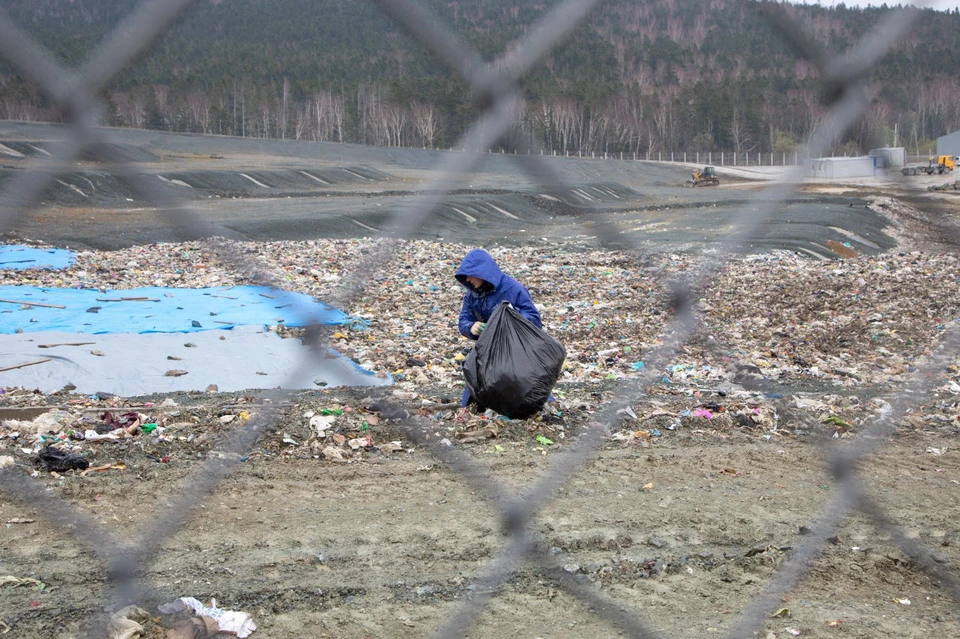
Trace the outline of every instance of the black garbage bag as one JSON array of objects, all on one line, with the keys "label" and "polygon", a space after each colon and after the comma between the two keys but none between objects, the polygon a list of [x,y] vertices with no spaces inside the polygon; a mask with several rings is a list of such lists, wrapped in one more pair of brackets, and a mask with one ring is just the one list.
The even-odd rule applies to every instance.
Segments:
[{"label": "black garbage bag", "polygon": [[42,465],[45,470],[52,472],[63,472],[71,470],[86,470],[89,466],[89,461],[81,455],[68,453],[49,445],[38,451],[38,462]]},{"label": "black garbage bag", "polygon": [[488,323],[463,365],[464,377],[472,395],[479,404],[511,418],[522,419],[537,413],[546,401],[560,374],[566,353],[562,344],[528,321],[507,302],[501,302],[492,314]]}]

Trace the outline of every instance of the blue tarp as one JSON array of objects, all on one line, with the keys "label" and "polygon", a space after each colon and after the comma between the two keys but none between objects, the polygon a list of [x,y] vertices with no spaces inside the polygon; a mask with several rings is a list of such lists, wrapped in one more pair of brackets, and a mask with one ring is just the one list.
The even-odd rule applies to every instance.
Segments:
[{"label": "blue tarp", "polygon": [[46,269],[63,269],[75,262],[75,253],[66,249],[37,248],[20,245],[0,245],[0,269],[7,269],[18,270],[39,268]]},{"label": "blue tarp", "polygon": [[[270,325],[303,326],[314,323],[331,325],[349,323],[353,320],[341,311],[305,295],[264,287],[245,286],[196,289],[151,287],[125,290],[59,289],[0,285],[0,333],[53,331],[80,332],[89,334],[194,332],[243,325]],[[19,302],[58,305],[66,308],[25,307]]]}]

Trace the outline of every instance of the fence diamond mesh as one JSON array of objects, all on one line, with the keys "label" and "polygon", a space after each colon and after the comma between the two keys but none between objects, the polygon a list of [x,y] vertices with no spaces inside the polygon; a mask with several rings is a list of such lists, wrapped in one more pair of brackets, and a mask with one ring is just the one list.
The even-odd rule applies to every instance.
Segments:
[{"label": "fence diamond mesh", "polygon": [[[548,541],[531,526],[537,515],[585,465],[612,430],[620,410],[639,400],[660,377],[660,373],[699,331],[698,302],[702,289],[796,190],[805,170],[797,166],[783,181],[742,206],[732,234],[697,269],[670,283],[672,316],[662,333],[664,339],[646,360],[646,368],[606,402],[582,436],[524,491],[510,490],[472,456],[426,435],[431,428],[424,418],[395,407],[409,439],[429,451],[496,506],[502,523],[503,546],[474,577],[475,591],[458,606],[434,636],[457,637],[467,634],[498,591],[526,562],[627,635],[638,637],[670,636],[655,631],[643,615],[568,573],[550,553]],[[109,155],[110,132],[95,126],[103,110],[97,92],[159,37],[191,4],[188,0],[145,1],[79,69],[64,69],[31,38],[0,13],[0,53],[69,113],[69,136],[53,156],[8,182],[0,195],[0,232],[13,231],[39,203],[44,191],[82,152],[92,153],[135,193],[155,206],[181,238],[238,237],[230,230],[210,221],[154,182],[140,179],[137,168]],[[860,466],[895,434],[899,422],[921,396],[930,391],[957,352],[957,326],[949,323],[937,348],[913,374],[911,382],[855,441],[833,452],[827,460],[836,483],[828,500],[791,553],[763,589],[734,619],[727,635],[734,638],[757,636],[770,616],[809,569],[816,555],[851,514],[860,511],[920,568],[960,600],[960,582],[938,555],[907,534],[889,512],[866,492]],[[261,393],[258,415],[234,431],[216,448],[230,454],[202,462],[190,477],[187,488],[154,516],[156,524],[139,539],[120,539],[87,514],[14,469],[0,469],[0,488],[7,496],[32,507],[87,546],[103,565],[110,592],[105,605],[112,610],[129,603],[164,602],[177,596],[144,583],[145,570],[163,550],[162,545],[213,492],[264,434],[273,430],[288,392],[277,390]],[[466,149],[488,149],[502,143],[509,149],[518,96],[517,82],[532,70],[601,4],[599,0],[568,0],[557,5],[499,60],[487,62],[414,0],[381,0],[380,5],[415,38],[458,73],[485,107],[481,115],[457,146]],[[819,157],[832,146],[837,136],[857,121],[868,103],[863,86],[872,68],[896,40],[910,29],[917,12],[895,11],[843,56],[828,59],[776,3],[760,3],[757,7],[786,40],[815,65],[833,90],[830,110],[810,143],[810,157]],[[411,238],[484,157],[481,153],[445,154],[429,182],[389,213],[392,239]],[[378,242],[375,252],[343,280],[329,302],[345,309],[363,298],[364,283],[393,257],[397,242]],[[516,155],[515,166],[549,194],[575,189],[548,162],[535,155]],[[209,244],[223,261],[255,283],[283,287],[265,269],[228,241]],[[603,211],[584,202],[571,207],[580,222],[604,244],[625,242]],[[103,636],[106,616],[88,620],[88,636]],[[312,335],[321,346],[329,340],[328,328],[314,323]],[[302,366],[324,369],[323,348]]]}]

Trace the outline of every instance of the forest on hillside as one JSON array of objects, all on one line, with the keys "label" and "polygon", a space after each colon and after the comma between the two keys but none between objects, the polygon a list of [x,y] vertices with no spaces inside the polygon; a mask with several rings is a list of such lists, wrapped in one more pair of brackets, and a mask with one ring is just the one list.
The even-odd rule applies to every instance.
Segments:
[{"label": "forest on hillside", "polygon": [[[441,148],[455,146],[482,108],[464,81],[370,0],[197,0],[158,40],[111,81],[102,93],[107,108],[104,125],[239,136]],[[522,152],[601,153],[739,152],[792,153],[803,148],[828,109],[828,94],[814,64],[800,57],[760,13],[754,0],[607,0],[521,81],[517,123],[509,143]],[[960,128],[960,13],[922,9],[909,36],[894,44],[864,83],[870,105],[861,120],[837,143],[836,153],[855,153],[893,144],[926,149],[934,138]],[[6,0],[2,10],[61,64],[78,68],[138,5],[137,0]],[[558,4],[558,0],[421,0],[437,19],[490,63],[527,33],[529,26]],[[844,53],[893,9],[782,5],[802,31],[832,54]],[[0,55],[0,119],[62,122],[63,113],[12,63]]]}]

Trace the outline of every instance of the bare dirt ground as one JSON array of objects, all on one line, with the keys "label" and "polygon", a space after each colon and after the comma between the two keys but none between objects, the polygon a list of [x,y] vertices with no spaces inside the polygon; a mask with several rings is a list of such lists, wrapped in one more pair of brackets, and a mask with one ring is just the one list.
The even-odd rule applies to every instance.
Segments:
[{"label": "bare dirt ground", "polygon": [[[141,575],[151,592],[139,604],[185,595],[251,613],[264,637],[423,637],[440,627],[461,600],[475,595],[471,579],[505,542],[496,509],[486,497],[427,452],[373,453],[349,464],[282,453],[276,436],[265,436],[258,454],[241,464],[164,545]],[[764,441],[756,429],[693,427],[667,433],[651,445],[607,443],[537,517],[533,526],[546,552],[568,571],[643,617],[665,637],[703,637],[724,632],[799,543],[836,485],[822,459],[842,441],[787,432]],[[864,517],[849,519],[778,608],[789,610],[765,623],[774,636],[843,637],[948,637],[957,633],[956,602],[940,583],[923,573]],[[4,624],[20,637],[75,637],[108,597],[104,569],[74,536],[38,518],[31,507],[5,501],[0,507],[0,521],[9,522],[2,532],[3,572],[41,580],[46,587],[6,587],[1,592]],[[908,536],[929,545],[948,565],[958,565],[957,497],[960,467],[956,453],[957,428],[908,431],[861,469],[870,494],[893,514]],[[191,474],[199,465],[196,455],[214,445],[169,446],[170,463],[155,463],[134,445],[112,455],[126,470],[35,478],[119,537],[131,540],[150,528],[171,498],[191,488]],[[565,592],[554,576],[518,564],[516,575],[500,590],[466,636],[586,637],[618,635],[618,630]],[[523,427],[498,439],[463,446],[467,454],[512,490],[523,490],[565,455],[567,446],[538,446]],[[373,429],[375,438],[410,438],[386,426]],[[157,624],[149,623],[147,636],[161,636]]]},{"label": "bare dirt ground", "polygon": [[[895,216],[887,199],[854,218],[891,234],[870,260],[827,263],[818,269],[777,271],[777,278],[752,284],[753,263],[745,262],[705,293],[706,321],[720,347],[692,346],[682,354],[691,367],[737,366],[754,390],[733,389],[708,379],[666,380],[630,403],[637,419],[622,417],[594,454],[534,517],[530,532],[556,572],[522,562],[465,633],[468,637],[621,637],[624,631],[565,589],[563,578],[586,584],[647,621],[658,637],[722,637],[806,539],[822,530],[817,519],[839,486],[826,460],[844,446],[856,444],[928,354],[955,310],[956,273],[934,270],[952,247],[954,200],[873,185],[817,184],[804,189],[840,189],[802,207],[837,206],[824,219],[878,194],[911,200],[917,208]],[[558,384],[559,404],[532,419],[496,423],[495,438],[476,414],[459,423],[449,405],[459,397],[457,386],[419,382],[409,369],[411,383],[400,390],[328,390],[299,394],[226,476],[138,568],[142,592],[132,601],[151,612],[141,636],[160,639],[171,622],[155,606],[185,595],[251,614],[259,629],[251,636],[285,639],[308,637],[427,637],[443,626],[461,603],[485,596],[475,579],[507,541],[498,508],[491,498],[431,452],[430,446],[444,439],[512,491],[521,492],[569,456],[596,427],[596,415],[627,382],[619,375]],[[0,398],[7,408],[47,405],[91,413],[128,407],[164,416],[165,438],[139,436],[116,443],[86,443],[100,471],[50,473],[32,468],[28,442],[0,438],[0,453],[16,460],[4,473],[66,502],[127,544],[171,523],[171,505],[200,487],[206,460],[223,457],[224,441],[265,410],[257,392],[97,399],[64,393],[46,396],[11,390]],[[759,638],[919,638],[960,636],[957,593],[898,549],[891,530],[854,511],[824,545],[798,583],[767,612]],[[62,639],[86,637],[92,621],[119,604],[110,588],[117,583],[97,556],[121,552],[110,544],[46,517],[40,504],[0,499],[0,575],[17,578],[0,584],[0,635]],[[929,396],[917,397],[890,440],[857,469],[865,490],[889,514],[906,539],[926,545],[937,568],[960,570],[960,387],[956,360]],[[578,328],[569,361],[596,360],[618,328],[600,333]],[[345,412],[327,439],[320,439],[304,414],[328,408]],[[735,208],[755,186],[746,182],[741,194],[731,187],[688,195],[693,205],[714,197]],[[324,448],[333,436],[372,439],[340,462]],[[638,288],[638,307],[664,306],[664,292]],[[370,337],[345,339],[344,352],[370,355]],[[420,419],[407,427],[382,401],[399,403]],[[823,356],[827,377],[811,375],[810,352]],[[787,371],[777,379],[762,373],[775,365]],[[895,372],[873,376],[869,361]],[[416,171],[414,153],[398,173]],[[891,295],[904,295],[901,306],[886,305]],[[565,306],[543,288],[545,303]],[[817,326],[841,318],[843,329]],[[870,237],[856,222],[846,230]],[[390,356],[408,356],[398,345]]]}]

